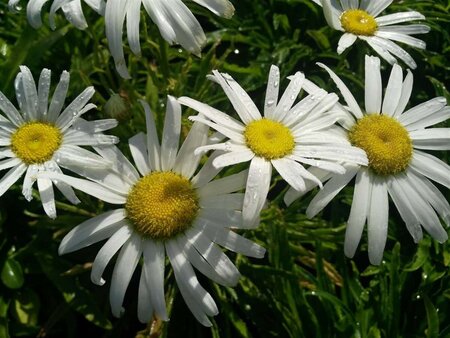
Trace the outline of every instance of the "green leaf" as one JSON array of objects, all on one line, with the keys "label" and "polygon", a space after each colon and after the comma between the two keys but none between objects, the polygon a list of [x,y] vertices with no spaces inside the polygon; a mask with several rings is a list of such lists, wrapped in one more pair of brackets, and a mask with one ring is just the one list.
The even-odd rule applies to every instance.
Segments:
[{"label": "green leaf", "polygon": [[427,315],[428,328],[426,329],[427,338],[437,338],[439,335],[439,320],[438,313],[436,309],[430,300],[428,296],[424,295],[423,300],[424,298],[425,307]]},{"label": "green leaf", "polygon": [[17,289],[21,288],[24,282],[24,277],[22,268],[19,262],[11,258],[7,258],[5,262],[1,271],[1,279],[4,285],[11,289]]},{"label": "green leaf", "polygon": [[62,276],[61,273],[67,269],[67,267],[63,267],[60,261],[58,261],[52,256],[48,254],[40,254],[37,257],[43,271],[61,293],[64,299],[71,308],[80,313],[89,321],[100,327],[107,329],[111,329],[112,325],[103,312],[99,308],[92,296],[90,292],[83,287],[78,283],[77,279],[72,276]]},{"label": "green leaf", "polygon": [[13,314],[20,323],[29,326],[35,326],[38,321],[38,317],[40,306],[40,301],[38,295],[34,291],[30,289],[26,289],[14,298],[12,310],[13,310]]}]

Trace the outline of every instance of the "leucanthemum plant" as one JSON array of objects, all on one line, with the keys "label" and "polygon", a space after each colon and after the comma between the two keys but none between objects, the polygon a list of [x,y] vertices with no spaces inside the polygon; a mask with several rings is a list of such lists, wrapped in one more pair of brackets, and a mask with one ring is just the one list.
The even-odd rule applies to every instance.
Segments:
[{"label": "leucanthemum plant", "polygon": [[[208,105],[187,97],[179,97],[179,102],[198,111],[200,116],[190,116],[191,120],[202,122],[225,136],[229,141],[200,147],[195,151],[198,153],[211,150],[218,150],[226,152],[215,158],[212,163],[218,168],[250,161],[243,207],[243,216],[245,224],[249,226],[257,226],[259,222],[259,215],[265,203],[270,186],[273,167],[289,185],[298,191],[304,191],[309,181],[322,186],[321,180],[304,167],[317,167],[333,173],[344,173],[345,169],[342,163],[367,164],[367,159],[363,150],[351,146],[334,123],[339,119],[339,114],[332,110],[338,100],[337,95],[327,93],[305,78],[304,73],[298,72],[290,78],[290,83],[279,101],[280,72],[277,66],[271,66],[264,105],[264,116],[262,116],[255,104],[241,86],[229,75],[214,71],[210,79],[220,84],[242,122]],[[308,95],[294,105],[302,88]]]},{"label": "leucanthemum plant", "polygon": [[86,146],[105,145],[117,143],[118,139],[114,136],[101,134],[117,125],[117,120],[109,119],[90,121],[82,120],[81,115],[96,107],[93,103],[88,103],[95,91],[93,87],[88,87],[61,112],[68,90],[70,76],[68,72],[63,72],[50,102],[49,98],[51,71],[47,69],[43,69],[40,75],[37,88],[30,70],[22,65],[15,81],[16,96],[19,106],[18,110],[0,91],[0,109],[6,117],[0,115],[0,170],[10,169],[0,180],[0,197],[24,174],[22,193],[29,202],[32,198],[32,187],[36,180],[43,208],[49,217],[56,218],[56,212],[53,185],[73,204],[80,203],[72,188],[65,183],[44,178],[36,179],[37,173],[43,171],[61,172],[61,167],[76,172],[84,171],[87,167],[91,171],[102,169],[108,166],[99,156],[81,147]]},{"label": "leucanthemum plant", "polygon": [[322,4],[325,17],[329,25],[335,29],[344,32],[338,44],[337,52],[340,54],[349,47],[355,43],[358,38],[365,41],[383,58],[391,64],[396,63],[396,57],[400,59],[413,70],[417,67],[416,63],[409,53],[395,42],[399,42],[420,49],[425,49],[426,45],[424,41],[411,36],[415,34],[424,34],[429,32],[430,28],[426,25],[422,24],[400,25],[397,24],[419,20],[425,20],[425,18],[421,13],[414,11],[402,12],[379,16],[394,0],[357,0],[351,1],[345,0],[318,0],[314,2]]},{"label": "leucanthemum plant", "polygon": [[[435,239],[441,243],[447,240],[448,236],[441,224],[440,217],[446,225],[450,225],[450,206],[444,195],[429,181],[432,180],[450,189],[450,166],[423,150],[450,150],[450,128],[427,128],[450,118],[450,110],[444,97],[438,97],[405,111],[412,92],[413,76],[409,69],[404,80],[401,66],[394,65],[382,100],[382,84],[379,58],[366,56],[365,62],[365,110],[361,109],[351,92],[332,70],[322,64],[340,90],[348,106],[345,110],[348,114],[340,121],[347,131],[348,138],[353,145],[362,149],[368,154],[369,166],[349,166],[345,175],[329,175],[324,178],[329,180],[313,199],[307,210],[308,217],[313,217],[319,212],[356,176],[353,200],[346,230],[344,250],[347,257],[353,257],[362,235],[364,224],[368,225],[368,249],[369,259],[372,264],[380,264],[387,238],[389,211],[389,196],[399,212],[415,242],[419,242],[423,238],[422,227]],[[303,194],[290,189],[284,198],[288,205]]]},{"label": "leucanthemum plant", "polygon": [[[199,56],[202,48],[206,42],[206,36],[200,24],[191,11],[182,0],[133,0],[129,1],[123,0],[84,0],[86,4],[105,17],[105,28],[111,54],[114,60],[117,71],[123,78],[130,78],[125,61],[122,38],[123,34],[123,28],[126,20],[126,29],[129,46],[132,52],[137,55],[141,55],[141,50],[139,38],[141,6],[143,6],[153,22],[157,25],[162,37],[171,44],[179,44],[189,52]],[[52,29],[56,29],[55,20],[55,14],[61,8],[66,18],[75,26],[80,29],[85,29],[88,25],[85,19],[81,5],[81,0],[55,1],[50,6],[49,22]],[[230,19],[234,13],[234,7],[229,0],[192,0],[196,3],[206,8],[215,14]],[[27,4],[27,19],[35,29],[42,25],[41,13],[46,1],[36,0],[29,0]],[[9,0],[9,6],[11,10],[16,11],[20,9],[20,0]]]},{"label": "leucanthemum plant", "polygon": [[[152,20],[158,27],[163,38],[171,44],[175,43],[179,44],[188,51],[196,55],[200,55],[202,47],[206,42],[206,37],[200,24],[187,6],[180,0],[133,0],[129,1],[119,0],[108,0],[106,6],[105,20],[106,22],[106,35],[108,39],[110,50],[115,62],[117,70],[122,77],[126,78],[130,78],[125,62],[122,40],[123,25],[126,19],[126,27],[128,40],[131,51],[138,56],[141,52],[139,38],[139,32],[140,12],[142,4]],[[216,14],[224,17],[229,18],[234,14],[234,8],[231,2],[227,0],[192,0]]]},{"label": "leucanthemum plant", "polygon": [[217,283],[228,286],[235,286],[240,276],[238,270],[217,245],[251,257],[262,258],[266,250],[241,236],[232,229],[243,229],[242,212],[243,194],[239,192],[245,185],[246,172],[243,172],[211,181],[219,171],[208,162],[197,172],[201,155],[193,155],[194,150],[208,141],[208,127],[199,123],[194,124],[182,146],[178,151],[181,123],[181,107],[174,98],[169,96],[161,145],[158,140],[155,124],[149,106],[142,101],[145,110],[147,126],[147,135],[140,133],[129,140],[130,148],[137,170],[116,147],[97,147],[96,149],[105,160],[113,163],[112,169],[89,177],[92,181],[74,178],[60,174],[49,173],[42,176],[63,182],[109,203],[122,205],[121,208],[106,212],[77,226],[64,237],[59,248],[59,253],[64,254],[83,248],[104,239],[109,238],[97,255],[92,265],[91,280],[102,286],[105,282],[102,275],[105,268],[114,255],[120,250],[113,272],[110,290],[110,301],[113,314],[120,317],[125,293],[131,278],[142,256],[143,260],[139,284],[138,317],[141,322],[149,322],[153,315],[162,320],[168,320],[164,290],[165,253],[169,258],[178,287],[188,307],[202,325],[212,326],[208,317],[217,315],[218,309],[210,294],[199,284],[193,267]]},{"label": "leucanthemum plant", "polygon": [[[70,0],[60,1],[56,0],[51,2],[49,17],[49,24],[52,29],[56,29],[55,16],[57,11],[61,9],[69,22],[79,29],[84,29],[88,27],[82,8],[81,0]],[[43,7],[49,0],[28,0],[26,8],[27,18],[31,26],[35,28],[38,28],[42,26],[41,14]],[[84,0],[85,3],[101,15],[104,15],[105,7],[105,0]],[[11,11],[19,11],[21,8],[21,0],[9,0],[8,4]]]}]

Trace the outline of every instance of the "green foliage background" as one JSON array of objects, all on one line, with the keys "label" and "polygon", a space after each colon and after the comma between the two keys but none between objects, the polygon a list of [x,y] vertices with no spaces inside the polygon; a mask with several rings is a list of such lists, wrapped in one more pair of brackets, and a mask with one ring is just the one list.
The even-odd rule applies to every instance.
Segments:
[{"label": "green foliage background", "polygon": [[[99,288],[89,281],[90,265],[100,245],[61,257],[57,256],[57,248],[63,236],[77,224],[109,208],[100,201],[80,193],[82,204],[76,207],[59,198],[57,219],[53,221],[45,216],[38,200],[27,203],[21,195],[21,187],[19,183],[0,198],[0,337],[328,337],[450,337],[450,244],[437,244],[427,235],[419,245],[415,245],[394,207],[390,210],[389,237],[381,266],[370,266],[367,257],[367,244],[365,234],[353,261],[343,256],[343,239],[352,196],[352,187],[347,188],[316,218],[309,220],[304,216],[311,194],[287,208],[281,200],[287,185],[276,177],[269,196],[270,203],[257,230],[244,233],[268,249],[266,256],[262,261],[228,253],[243,275],[237,288],[221,287],[200,276],[201,282],[217,301],[220,311],[211,330],[201,327],[190,313],[177,291],[172,274],[167,275],[166,290],[172,319],[167,323],[154,322],[145,327],[136,320],[137,275],[131,282],[124,305],[127,312],[118,320],[110,314],[108,299],[109,284]],[[6,0],[0,4],[0,89],[13,101],[13,81],[20,64],[30,66],[36,78],[43,67],[52,69],[54,85],[63,69],[71,71],[71,99],[89,85],[95,85],[97,92],[92,101],[100,107],[90,118],[116,116],[122,123],[112,131],[123,140],[120,147],[127,152],[126,139],[145,129],[143,113],[136,99],[145,98],[157,114],[157,123],[161,132],[167,94],[178,96],[187,95],[234,114],[221,89],[205,78],[214,68],[230,73],[262,107],[266,82],[271,63],[280,66],[283,78],[297,71],[304,71],[307,77],[330,91],[336,90],[323,70],[315,65],[319,61],[331,66],[346,82],[359,100],[363,101],[364,71],[363,55],[372,52],[360,41],[340,57],[335,51],[340,34],[327,27],[320,8],[309,0],[234,0],[236,14],[232,20],[218,18],[192,2],[188,4],[209,34],[202,58],[191,56],[177,47],[170,47],[161,38],[156,26],[143,14],[141,25],[142,57],[129,56],[128,63],[133,80],[122,80],[115,71],[104,34],[104,20],[85,6],[89,29],[79,32],[59,15],[58,30],[50,31],[44,14],[45,26],[36,31],[28,25],[24,11],[18,14],[8,13]],[[450,99],[446,86],[450,79],[449,59],[450,55],[450,0],[404,0],[394,2],[387,12],[417,10],[424,14],[433,31],[422,37],[427,43],[427,51],[410,50],[418,64],[411,106],[442,94]],[[112,93],[119,93],[130,105],[129,110],[119,114],[104,108]],[[184,111],[184,132],[190,127],[186,117],[196,112]],[[387,80],[390,68],[383,60],[383,77]],[[448,162],[448,153],[439,153],[440,157]],[[104,273],[109,282],[112,268]],[[225,174],[239,169],[231,168]]]}]

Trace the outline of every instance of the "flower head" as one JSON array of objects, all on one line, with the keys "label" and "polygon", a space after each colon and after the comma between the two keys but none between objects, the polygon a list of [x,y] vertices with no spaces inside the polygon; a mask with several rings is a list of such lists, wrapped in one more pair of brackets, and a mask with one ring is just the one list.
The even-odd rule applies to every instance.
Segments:
[{"label": "flower head", "polygon": [[[115,61],[116,67],[120,75],[128,79],[129,75],[125,64],[125,60],[122,42],[122,36],[123,26],[126,18],[127,24],[127,35],[130,48],[134,54],[139,55],[141,52],[139,38],[140,9],[142,4],[154,23],[157,25],[163,38],[171,44],[177,43],[193,54],[200,55],[202,47],[206,42],[206,37],[200,24],[189,9],[182,0],[133,0],[129,1],[119,0],[108,0],[106,6],[105,20],[106,22],[106,35],[108,39],[111,53]],[[193,1],[209,9],[214,13],[228,18],[232,16],[234,12],[234,6],[227,0],[195,0]]]},{"label": "flower head", "polygon": [[[56,29],[55,18],[56,12],[60,9],[62,10],[67,20],[79,29],[85,29],[88,25],[84,16],[81,3],[81,0],[69,0],[61,1],[53,0],[50,9],[49,18],[49,22],[52,29]],[[43,1],[41,0],[29,0],[27,4],[27,17],[30,24],[33,28],[38,28],[42,25],[41,14],[43,7],[48,0]],[[101,15],[104,15],[105,7],[105,0],[84,0],[84,2]],[[15,11],[20,10],[20,0],[9,0],[9,6],[10,10]]]},{"label": "flower head", "polygon": [[[388,194],[398,210],[415,242],[422,239],[422,226],[433,238],[443,243],[448,237],[441,224],[439,217],[448,225],[450,224],[450,206],[443,194],[429,181],[433,180],[450,189],[450,166],[423,150],[450,150],[450,128],[427,128],[450,118],[450,107],[446,106],[446,98],[438,97],[405,111],[412,91],[413,77],[409,69],[405,78],[400,66],[394,64],[383,99],[379,58],[366,56],[365,99],[365,110],[361,109],[353,96],[343,82],[327,67],[323,65],[341,91],[348,106],[347,113],[341,121],[352,144],[364,150],[367,154],[369,161],[368,167],[358,166],[351,166],[345,175],[331,175],[323,176],[323,180],[329,180],[311,202],[307,210],[307,216],[312,217],[322,210],[356,175],[356,180],[352,205],[347,225],[345,241],[345,254],[350,257],[354,255],[362,234],[364,226],[367,221],[368,228],[369,258],[372,264],[380,264],[387,237],[389,211]],[[302,194],[291,189],[285,196],[285,201],[289,204]]]},{"label": "flower head", "polygon": [[421,49],[425,49],[426,45],[423,41],[413,37],[410,35],[428,33],[430,29],[428,26],[422,24],[402,25],[396,24],[412,21],[426,19],[423,15],[414,11],[396,13],[383,16],[379,16],[394,0],[363,0],[349,1],[327,0],[320,0],[323,7],[325,17],[329,25],[333,28],[344,32],[339,42],[337,50],[339,54],[349,47],[355,42],[357,38],[364,40],[383,58],[387,61],[392,64],[396,62],[396,57],[400,59],[407,64],[410,68],[415,69],[416,64],[412,57],[405,50],[394,42],[398,42]]},{"label": "flower head", "polygon": [[[19,106],[18,110],[0,91],[0,109],[7,117],[0,116],[0,159],[0,170],[9,169],[0,181],[0,197],[25,173],[22,192],[27,200],[32,200],[32,187],[36,179],[37,173],[41,171],[50,171],[61,172],[61,167],[76,172],[84,171],[87,166],[93,170],[98,170],[106,166],[105,162],[97,155],[79,146],[109,145],[119,141],[116,137],[102,134],[103,131],[113,128],[117,125],[117,121],[112,119],[89,121],[83,120],[80,116],[96,106],[88,102],[94,93],[93,87],[88,87],[70,104],[61,112],[68,89],[70,76],[68,72],[63,72],[50,102],[49,97],[51,72],[47,69],[42,70],[37,87],[30,71],[27,67],[21,66],[15,81],[16,95]],[[55,203],[53,185],[72,203],[79,203],[78,199],[71,188],[64,183],[43,178],[38,178],[37,183],[40,196],[45,212],[52,218],[56,217]]]},{"label": "flower head", "polygon": [[102,277],[104,269],[114,255],[120,250],[113,273],[110,291],[110,299],[113,315],[120,316],[127,287],[142,255],[143,262],[139,285],[138,316],[142,322],[148,322],[154,315],[163,320],[168,320],[167,316],[164,289],[165,253],[169,258],[176,281],[184,300],[195,317],[205,326],[212,326],[208,317],[218,314],[217,306],[211,296],[198,282],[193,267],[211,279],[223,285],[234,286],[240,277],[238,270],[218,246],[252,257],[263,257],[265,250],[258,245],[240,236],[232,228],[243,229],[242,212],[243,194],[238,192],[245,186],[245,172],[212,181],[220,170],[213,167],[210,160],[197,172],[201,155],[194,155],[193,150],[207,142],[208,127],[199,123],[194,124],[185,141],[178,151],[181,123],[181,107],[174,98],[169,97],[161,145],[158,140],[154,121],[149,106],[142,101],[146,114],[147,135],[140,133],[129,140],[130,148],[137,170],[116,147],[96,147],[99,154],[113,165],[110,171],[91,173],[89,181],[53,173],[43,175],[66,183],[109,203],[123,205],[118,209],[106,212],[79,225],[66,235],[59,248],[60,255],[74,251],[104,239],[109,238],[97,255],[93,263],[91,277],[93,282],[101,285],[105,283]]},{"label": "flower head", "polygon": [[[190,118],[208,125],[227,137],[230,141],[199,147],[198,152],[214,149],[226,152],[214,159],[213,165],[219,168],[238,163],[251,161],[245,193],[243,215],[246,224],[256,226],[270,187],[273,166],[284,179],[297,191],[304,191],[311,181],[321,185],[321,181],[308,169],[304,165],[342,174],[345,170],[341,162],[367,164],[366,154],[359,149],[351,146],[347,139],[341,135],[340,129],[333,124],[340,118],[331,108],[336,104],[338,97],[334,94],[329,94],[306,79],[302,73],[298,72],[290,78],[290,84],[278,102],[280,75],[277,66],[272,66],[269,75],[263,117],[254,103],[248,95],[231,76],[214,71],[212,79],[220,84],[234,107],[242,122],[236,120],[230,116],[207,105],[187,97],[179,98],[180,102],[200,112],[203,115]],[[309,94],[294,105],[302,88]]]}]

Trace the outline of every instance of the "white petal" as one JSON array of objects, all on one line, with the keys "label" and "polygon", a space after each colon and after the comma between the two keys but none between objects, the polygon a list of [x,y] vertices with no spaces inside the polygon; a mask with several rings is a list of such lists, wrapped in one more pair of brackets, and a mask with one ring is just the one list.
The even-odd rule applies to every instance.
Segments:
[{"label": "white petal", "polygon": [[[195,187],[200,188],[204,187],[208,183],[223,169],[214,167],[212,163],[213,163],[214,159],[223,154],[223,151],[214,151],[209,157],[207,161],[201,168],[197,174],[191,179],[191,182]],[[245,186],[245,180],[243,184]]]},{"label": "white petal", "polygon": [[418,191],[420,191],[424,198],[436,211],[449,227],[450,223],[450,205],[446,199],[446,197],[441,193],[439,189],[434,186],[429,180],[421,175],[416,175],[412,170],[408,170],[406,173],[409,179],[413,181]]},{"label": "white petal", "polygon": [[410,164],[410,168],[423,175],[441,184],[450,189],[450,166],[446,163],[442,161],[434,156],[418,150],[414,151],[412,160]]},{"label": "white petal", "polygon": [[37,180],[37,184],[39,191],[39,193],[44,210],[49,217],[53,219],[56,218],[56,209],[54,196],[54,192],[52,184],[52,180],[43,178],[38,178]]},{"label": "white petal", "polygon": [[[189,250],[194,253],[193,255],[201,258],[202,266],[205,271],[205,275],[223,285],[228,286],[235,286],[237,283],[240,277],[239,271],[224,253],[212,242],[203,234],[193,227],[186,235],[187,247],[189,246]],[[191,262],[193,261],[189,258]]]},{"label": "white petal", "polygon": [[337,52],[338,54],[342,54],[347,48],[353,45],[357,38],[357,35],[355,35],[351,33],[344,33],[340,39],[338,43]]},{"label": "white petal", "polygon": [[[288,159],[282,158],[270,161],[277,171],[287,183],[295,189],[299,191],[304,191],[306,188],[304,178],[304,176],[307,171],[302,165],[295,161]],[[320,180],[317,181],[321,184]]]},{"label": "white petal", "polygon": [[4,175],[0,181],[0,196],[1,196],[19,179],[27,169],[27,165],[23,163],[21,164],[16,166],[12,168]]},{"label": "white petal", "polygon": [[397,61],[395,57],[385,48],[385,46],[380,45],[380,43],[371,36],[368,37],[364,36],[359,36],[359,38],[367,42],[375,51],[377,53],[390,64],[395,64]]},{"label": "white petal", "polygon": [[306,215],[310,218],[314,217],[316,215],[328,205],[328,204],[355,176],[359,168],[355,166],[352,170],[348,170],[345,174],[341,175],[337,175],[332,177],[315,196],[310,203],[306,211]]},{"label": "white petal", "polygon": [[377,16],[393,2],[393,0],[380,0],[372,1],[374,0],[369,0],[366,9],[367,12],[373,16]]},{"label": "white petal", "polygon": [[381,38],[403,43],[416,48],[421,49],[426,49],[426,43],[422,40],[415,38],[405,34],[388,31],[378,31],[375,35]]},{"label": "white petal", "polygon": [[401,95],[397,106],[393,115],[393,117],[397,117],[401,115],[404,111],[405,108],[409,101],[412,92],[413,82],[413,76],[411,71],[407,69],[407,76],[406,76],[402,86]]},{"label": "white petal", "polygon": [[[63,239],[58,250],[59,255],[69,253],[90,245],[108,237],[116,231],[117,231],[118,227],[122,227],[123,223],[122,220],[126,217],[124,209],[119,209],[115,210],[109,211],[87,220],[71,230]],[[98,239],[97,238],[99,233],[105,234]],[[94,236],[96,240],[93,240]]]},{"label": "white petal", "polygon": [[279,92],[280,78],[280,72],[278,66],[272,65],[270,69],[267,85],[265,100],[264,109],[264,117],[269,119],[273,119],[274,115],[273,113],[277,105]]},{"label": "white petal", "polygon": [[60,77],[60,80],[55,90],[51,100],[47,115],[48,121],[56,122],[59,115],[64,104],[68,89],[69,86],[70,76],[69,72],[63,71]]},{"label": "white petal", "polygon": [[142,176],[144,176],[150,172],[151,170],[148,165],[147,161],[148,157],[146,146],[146,136],[142,133],[140,133],[129,139],[129,145],[132,156],[137,168]]},{"label": "white petal", "polygon": [[414,242],[417,243],[423,238],[423,234],[420,222],[417,217],[413,207],[409,200],[408,195],[402,190],[400,185],[397,181],[400,179],[405,179],[404,175],[395,175],[389,179],[388,184],[388,191],[400,215],[404,221],[406,225],[407,229],[413,238]]},{"label": "white petal", "polygon": [[363,114],[356,100],[348,88],[340,78],[329,68],[323,64],[319,63],[318,64],[318,65],[326,70],[329,74],[332,79],[333,80],[343,96],[345,101],[349,107],[350,110],[356,118],[362,118]]},{"label": "white petal", "polygon": [[285,118],[286,114],[290,111],[302,88],[305,77],[303,73],[298,72],[289,80],[291,80],[288,86],[282,96],[275,109],[272,114],[275,121],[281,121]]},{"label": "white petal", "polygon": [[373,176],[372,181],[372,189],[370,201],[370,205],[367,219],[368,227],[368,250],[370,263],[376,265],[381,263],[387,238],[389,211],[389,205],[387,189],[387,185],[384,178],[381,178],[377,176]]},{"label": "white petal", "polygon": [[422,149],[437,150],[450,150],[450,128],[434,128],[430,129],[427,129],[411,131],[409,134],[413,142],[414,148]]},{"label": "white petal", "polygon": [[268,161],[259,157],[254,157],[250,163],[245,193],[243,211],[244,224],[250,227],[253,226],[257,227],[259,220],[259,215],[264,205],[270,186],[272,171],[272,164]]},{"label": "white petal", "polygon": [[94,87],[88,87],[76,98],[68,105],[57,119],[55,125],[63,131],[67,129],[74,121],[75,123],[76,118],[80,116],[88,110],[94,108],[95,106],[91,104],[86,105],[94,94],[95,92]]},{"label": "white petal", "polygon": [[383,26],[417,20],[425,20],[425,16],[418,12],[412,11],[409,11],[405,12],[400,12],[387,15],[376,18],[376,21],[379,26]]},{"label": "white petal", "polygon": [[[318,185],[314,182],[306,179],[305,184],[305,191],[298,191],[290,187],[286,193],[284,197],[284,201],[287,206],[289,206],[297,199],[301,197]],[[331,174],[329,171],[320,169],[315,167],[310,167],[308,170],[316,177],[321,181],[324,182],[330,178]]]},{"label": "white petal", "polygon": [[175,241],[168,241],[166,244],[166,250],[172,266],[177,284],[184,299],[188,307],[199,322],[205,326],[210,326],[212,325],[207,316],[214,316],[218,314],[218,310],[214,301],[208,292],[200,285],[192,267]]},{"label": "white petal", "polygon": [[204,118],[197,116],[191,116],[190,115],[189,120],[193,121],[197,121],[209,126],[237,143],[244,144],[245,140],[242,134],[231,129],[223,125],[212,122]]},{"label": "white petal", "polygon": [[173,169],[174,171],[179,173],[187,178],[191,178],[194,173],[197,169],[199,165],[200,160],[202,156],[194,154],[195,149],[207,143],[209,127],[200,123],[194,123],[191,128],[177,155]]},{"label": "white petal", "polygon": [[129,1],[127,4],[126,21],[127,33],[127,37],[130,48],[133,53],[140,56],[141,51],[139,39],[139,31],[140,15],[141,1]]},{"label": "white petal", "polygon": [[150,289],[150,301],[154,307],[155,315],[162,320],[167,321],[168,317],[166,308],[164,288],[164,279],[165,259],[164,246],[161,242],[153,241],[149,239],[145,239],[143,242],[144,262],[144,270],[147,282]]},{"label": "white petal", "polygon": [[239,148],[228,153],[223,154],[217,157],[213,162],[213,166],[220,168],[232,165],[249,161],[253,159],[256,155],[251,150],[244,146],[239,146]]},{"label": "white petal", "polygon": [[192,0],[195,2],[207,8],[212,12],[217,15],[223,16],[223,17],[227,18],[231,18],[233,15],[235,10],[232,4],[232,3],[227,0]]},{"label": "white petal", "polygon": [[213,71],[214,77],[219,83],[243,122],[247,124],[254,120],[260,119],[261,115],[253,102],[246,92],[237,83],[230,75],[226,74],[219,73],[218,71]]},{"label": "white petal", "polygon": [[321,0],[325,17],[326,20],[329,26],[337,30],[342,30],[341,23],[339,17],[342,14],[340,6],[336,5],[337,0]]},{"label": "white petal", "polygon": [[65,175],[63,175],[56,173],[45,172],[47,173],[40,173],[37,178],[48,178],[52,180],[59,180],[73,187],[90,195],[100,199],[106,202],[114,204],[126,204],[126,194],[120,194],[116,191],[113,191],[102,186],[98,184],[87,180],[75,178]]},{"label": "white petal", "polygon": [[5,114],[12,123],[17,127],[23,124],[24,122],[23,118],[14,106],[2,92],[0,92],[0,111],[4,112]]},{"label": "white petal", "polygon": [[172,169],[175,162],[176,157],[179,143],[181,127],[181,107],[179,103],[172,97],[168,96],[167,104],[167,108],[165,117],[164,128],[162,137],[161,148],[161,168],[164,172]]},{"label": "white petal", "polygon": [[104,271],[109,262],[112,258],[117,252],[132,235],[132,230],[127,226],[121,226],[108,240],[102,247],[98,252],[96,256],[92,265],[91,276],[91,281],[95,284],[100,285],[104,285],[105,281],[102,277]]},{"label": "white petal", "polygon": [[227,114],[220,111],[208,105],[188,97],[178,97],[178,102],[191,108],[197,111],[205,116],[209,119],[220,125],[224,125],[228,128],[241,133],[246,129],[242,124],[242,123],[236,120]]},{"label": "white petal", "polygon": [[44,120],[46,120],[48,105],[48,99],[50,87],[51,73],[52,72],[48,69],[43,69],[41,72],[38,84],[38,99],[37,114]]},{"label": "white petal", "polygon": [[[444,97],[437,97],[416,106],[406,111],[398,117],[399,122],[401,122],[405,127],[416,126],[414,127],[424,128],[426,127],[442,121],[450,116],[450,108],[444,108],[447,102]],[[439,113],[437,116],[439,117],[438,122],[431,118],[435,113]],[[418,122],[421,122],[419,127]],[[411,127],[410,130],[414,130]]]},{"label": "white petal", "polygon": [[346,230],[344,248],[345,255],[350,258],[354,256],[355,252],[360,241],[364,226],[369,212],[369,208],[371,201],[372,187],[372,183],[367,169],[362,169],[357,173],[351,209]]},{"label": "white petal", "polygon": [[161,150],[160,149],[160,145],[154,119],[153,114],[147,102],[141,100],[139,101],[144,108],[146,120],[147,140],[148,162],[152,171],[157,171],[161,170],[160,157]]},{"label": "white petal", "polygon": [[149,301],[152,287],[147,280],[144,269],[145,269],[145,265],[143,265],[141,271],[138,290],[138,308],[137,310],[138,320],[143,324],[147,323],[151,321],[154,313],[153,304]]},{"label": "white petal", "polygon": [[405,192],[409,199],[421,224],[433,238],[442,243],[446,241],[448,237],[447,232],[443,228],[439,219],[435,212],[427,200],[424,199],[423,192],[418,190],[418,188],[416,185],[416,180],[407,177],[407,179],[402,181],[397,181],[400,183],[403,190]]},{"label": "white petal", "polygon": [[403,77],[402,68],[397,64],[395,64],[392,69],[388,84],[386,89],[385,96],[383,102],[382,110],[381,111],[384,115],[393,116],[397,107],[402,94],[403,82]]},{"label": "white petal", "polygon": [[30,165],[26,171],[26,173],[23,182],[22,189],[22,193],[23,195],[27,201],[31,201],[33,199],[32,194],[32,187],[34,183],[36,180],[36,175],[39,169],[39,165]]},{"label": "white petal", "polygon": [[20,66],[21,81],[19,85],[23,91],[22,104],[21,108],[27,115],[30,120],[35,120],[37,117],[37,110],[38,98],[36,86],[33,77],[29,68],[25,66]]},{"label": "white petal", "polygon": [[231,194],[225,194],[208,196],[208,198],[200,199],[199,204],[201,208],[218,208],[228,210],[242,210],[244,195],[243,193],[235,193]]},{"label": "white petal", "polygon": [[265,249],[259,245],[239,235],[232,230],[216,227],[202,227],[198,226],[197,229],[204,232],[208,237],[212,241],[230,250],[250,257],[259,258],[263,258],[265,254]]},{"label": "white petal", "polygon": [[365,57],[365,109],[368,114],[379,114],[381,110],[382,98],[382,84],[380,68],[380,59],[376,57],[372,57],[367,55]]},{"label": "white petal", "polygon": [[109,297],[111,305],[111,309],[114,316],[120,317],[123,311],[122,306],[123,300],[130,281],[136,267],[139,261],[142,251],[141,244],[142,240],[140,236],[134,233],[129,240],[125,243],[120,251],[118,258],[113,271]]},{"label": "white petal", "polygon": [[223,178],[217,179],[206,184],[202,186],[198,189],[199,198],[204,199],[209,198],[209,196],[221,195],[238,191],[244,189],[247,179],[248,173],[247,169],[236,174],[231,175]]},{"label": "white petal", "polygon": [[111,55],[113,56],[117,71],[124,78],[130,78],[128,71],[126,67],[122,43],[123,25],[127,11],[127,0],[117,0],[115,1],[107,1],[105,11],[105,29]]}]

